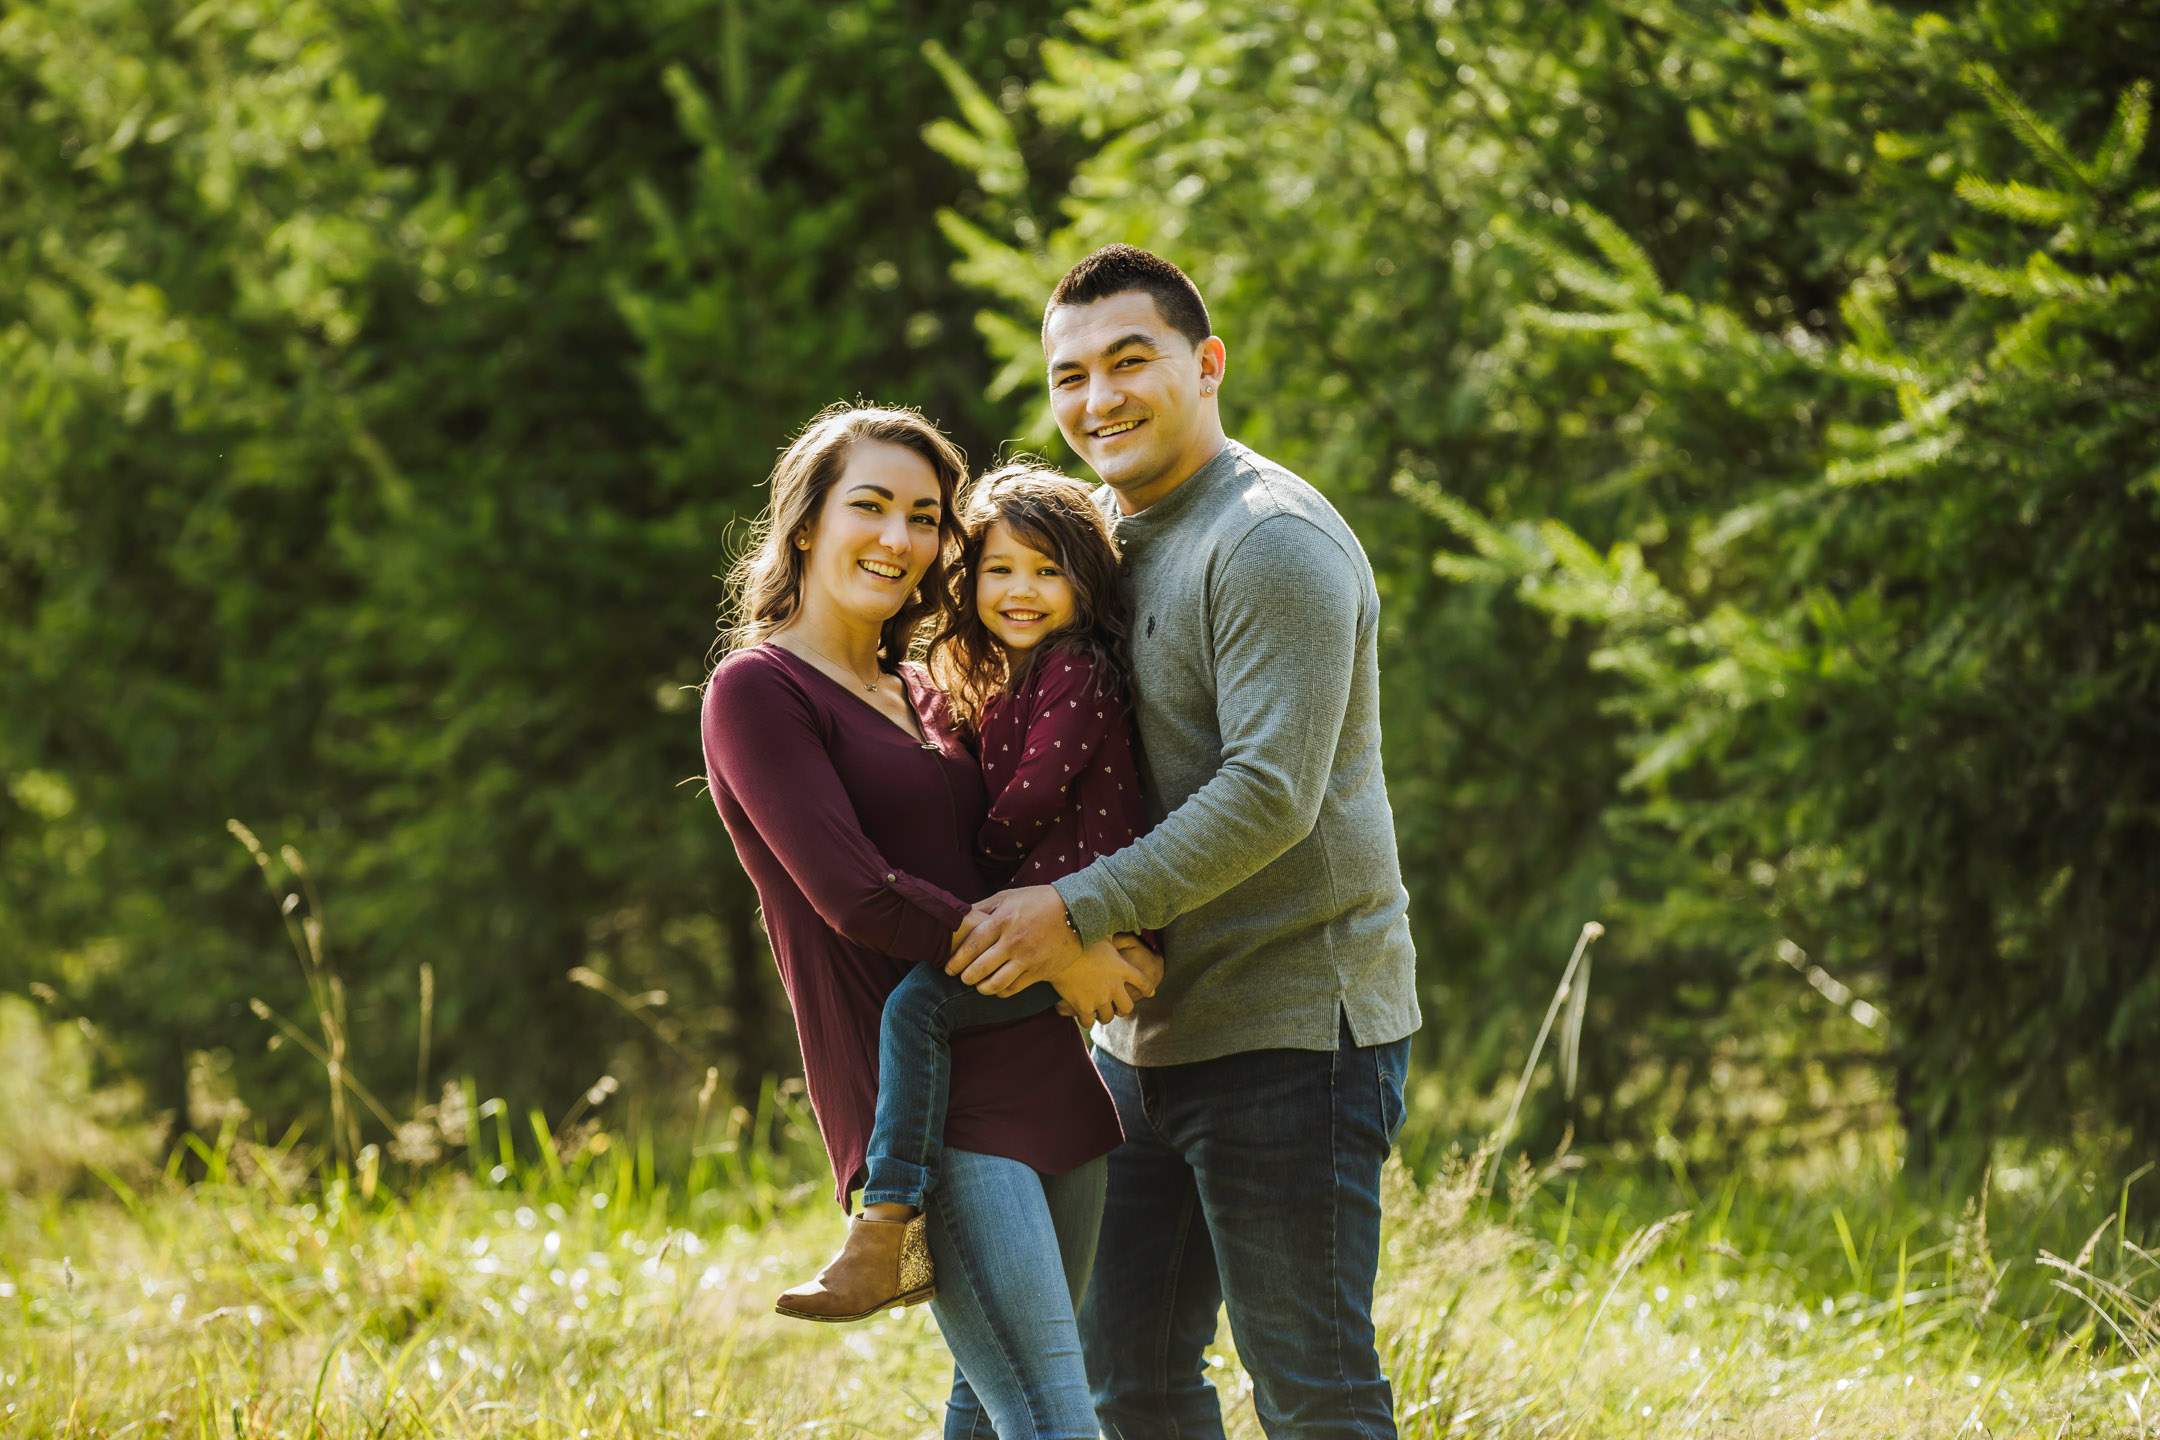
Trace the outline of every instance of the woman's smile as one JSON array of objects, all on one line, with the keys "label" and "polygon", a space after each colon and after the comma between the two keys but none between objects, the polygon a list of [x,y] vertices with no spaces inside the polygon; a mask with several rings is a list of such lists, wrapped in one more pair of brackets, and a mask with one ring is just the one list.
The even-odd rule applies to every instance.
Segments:
[{"label": "woman's smile", "polygon": [[804,587],[818,605],[828,602],[868,633],[895,615],[921,583],[939,555],[944,499],[938,475],[926,460],[903,445],[865,439],[852,446],[843,474],[822,503],[811,529],[796,543],[808,551],[804,561]]}]

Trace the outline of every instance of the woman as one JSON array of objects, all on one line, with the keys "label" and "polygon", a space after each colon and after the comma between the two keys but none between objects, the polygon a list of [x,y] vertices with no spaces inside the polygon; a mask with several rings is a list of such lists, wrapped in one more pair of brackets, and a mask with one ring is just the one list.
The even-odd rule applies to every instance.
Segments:
[{"label": "woman", "polygon": [[[966,468],[959,450],[918,413],[838,405],[818,416],[781,457],[758,540],[735,570],[736,621],[704,699],[703,733],[711,791],[761,902],[768,936],[794,1010],[810,1095],[844,1207],[859,1181],[874,1105],[882,1002],[911,966],[946,961],[957,925],[983,890],[971,854],[986,802],[977,760],[956,737],[941,695],[905,657],[919,625],[947,603],[946,562],[959,536],[955,501]],[[856,1216],[845,1248],[820,1279],[846,1290],[867,1265],[902,1282],[911,1234],[925,1234],[939,1283],[932,1309],[958,1363],[946,1434],[976,1434],[981,1407],[1001,1440],[1096,1436],[1073,1313],[1091,1263],[1104,1193],[1105,1156],[1121,1139],[1115,1112],[1070,1020],[1051,1013],[955,1036],[940,1184],[917,1222]],[[1076,1013],[1108,1015],[1121,962],[1078,967],[1058,988]],[[820,1295],[789,1292],[789,1313],[814,1315]]]}]

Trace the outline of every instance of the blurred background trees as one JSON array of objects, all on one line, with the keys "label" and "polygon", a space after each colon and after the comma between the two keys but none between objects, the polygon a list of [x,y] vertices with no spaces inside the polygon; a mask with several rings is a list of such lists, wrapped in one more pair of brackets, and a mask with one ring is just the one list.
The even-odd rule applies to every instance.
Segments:
[{"label": "blurred background trees", "polygon": [[[1447,0],[1053,6],[661,0],[482,10],[17,0],[0,29],[0,989],[50,982],[154,1094],[178,1103],[190,1052],[225,1048],[259,1114],[302,1115],[320,1087],[264,1045],[249,997],[304,1010],[304,984],[225,817],[302,851],[318,875],[363,1073],[410,1074],[423,962],[437,974],[435,1066],[559,1111],[605,1067],[693,1090],[708,1057],[741,1095],[794,1059],[747,890],[699,785],[694,714],[730,532],[793,426],[837,395],[920,402],[983,463],[1010,439],[1060,454],[1040,404],[1039,300],[1066,263],[1111,239],[1156,247],[1194,273],[1231,348],[1230,429],[1321,484],[1360,530],[1382,579],[1389,767],[1424,975],[1424,1101],[1441,1130],[1489,1129],[1582,920],[1603,918],[1576,1101],[1539,1090],[1525,1133],[1548,1147],[1563,1129],[1686,1164],[1788,1153],[1895,1117],[1922,1161],[2001,1135],[2154,1140],[2160,619],[2160,161],[2145,139],[2160,18],[2134,4],[1783,7]],[[625,994],[665,990],[661,1037],[566,976],[582,964]]]},{"label": "blurred background trees", "polygon": [[785,1011],[754,926],[754,901],[700,787],[695,712],[730,533],[795,424],[840,393],[923,404],[979,456],[1007,429],[932,216],[972,183],[915,136],[952,102],[918,46],[936,37],[980,75],[1024,74],[1041,9],[919,5],[573,4],[497,13],[430,4],[368,9],[129,2],[12,5],[0,27],[0,988],[48,980],[110,1033],[156,1095],[177,1104],[191,1051],[229,1048],[258,1111],[283,1115],[320,1087],[264,1043],[248,999],[304,1010],[304,985],[226,817],[300,849],[319,874],[362,1066],[403,1073],[417,1043],[419,966],[439,976],[436,1064],[558,1111],[645,1030],[564,977],[583,963],[638,993],[663,988],[682,1040],[756,1093],[758,1075],[795,1065]]},{"label": "blurred background trees", "polygon": [[2127,5],[1973,6],[1943,17],[1902,8],[1439,4],[1093,6],[1030,95],[1044,121],[1100,137],[1046,242],[952,216],[967,275],[1001,300],[982,328],[1021,371],[1043,278],[1098,243],[1126,239],[1175,253],[1200,279],[1232,348],[1231,430],[1331,486],[1385,572],[1389,757],[1442,1074],[1478,1093],[1523,1052],[1576,924],[1594,914],[1612,923],[1590,1001],[1579,1112],[1552,1096],[1533,1133],[1572,1119],[1603,1140],[1657,1139],[1700,1161],[1795,1148],[1891,1107],[1921,1159],[1947,1138],[2154,1135],[2155,829],[2156,506],[2160,169],[2145,145],[2156,18]]}]

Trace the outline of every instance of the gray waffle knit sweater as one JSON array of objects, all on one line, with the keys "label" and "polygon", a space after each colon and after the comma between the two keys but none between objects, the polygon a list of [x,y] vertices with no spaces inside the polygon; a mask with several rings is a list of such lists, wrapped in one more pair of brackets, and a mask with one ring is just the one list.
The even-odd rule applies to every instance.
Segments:
[{"label": "gray waffle knit sweater", "polygon": [[1376,590],[1367,558],[1349,527],[1313,486],[1233,441],[1173,493],[1137,516],[1120,516],[1106,487],[1096,497],[1114,523],[1134,604],[1134,702],[1153,829],[1134,844],[1054,883],[1084,940],[1153,927],[1164,936],[1166,973],[1157,995],[1097,1032],[1097,1041],[1130,1065],[1175,1065],[1259,1048],[1335,1049],[1344,1016],[1361,1046],[1400,1039],[1419,1026],[1412,947],[1379,746]]}]

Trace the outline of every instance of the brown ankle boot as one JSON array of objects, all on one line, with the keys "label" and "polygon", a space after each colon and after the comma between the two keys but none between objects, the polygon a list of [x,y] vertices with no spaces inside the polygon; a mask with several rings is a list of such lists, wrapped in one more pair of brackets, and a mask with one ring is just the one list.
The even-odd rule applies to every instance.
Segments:
[{"label": "brown ankle boot", "polygon": [[775,1307],[777,1313],[811,1321],[846,1322],[868,1318],[896,1306],[913,1305],[933,1298],[936,1292],[925,1217],[921,1213],[906,1221],[880,1220],[861,1214],[853,1218],[843,1247],[812,1282],[788,1290],[779,1297]]}]

